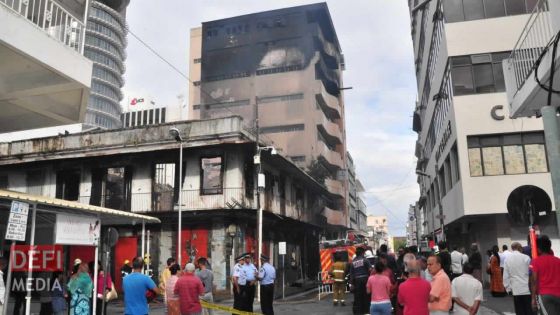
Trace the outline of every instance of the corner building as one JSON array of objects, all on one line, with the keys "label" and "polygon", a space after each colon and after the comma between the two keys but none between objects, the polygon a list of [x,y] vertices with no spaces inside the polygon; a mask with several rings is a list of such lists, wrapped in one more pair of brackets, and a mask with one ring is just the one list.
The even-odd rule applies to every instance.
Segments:
[{"label": "corner building", "polygon": [[308,170],[310,174],[326,187],[333,197],[329,205],[333,215],[329,215],[330,223],[344,227],[349,225],[346,204],[347,185],[342,172],[345,168],[346,151],[342,72],[344,68],[344,60],[327,4],[321,3],[250,14],[202,23],[202,28],[191,29],[190,50],[190,77],[194,81],[190,88],[189,119],[207,119],[228,116],[233,114],[242,116],[247,130],[255,131],[257,116],[260,136],[272,144],[299,166]]},{"label": "corner building", "polygon": [[539,217],[538,213],[555,208],[541,118],[510,119],[509,107],[505,89],[502,61],[508,58],[537,1],[521,0],[490,1],[474,0],[421,1],[411,0],[409,4],[418,89],[418,98],[413,119],[413,130],[419,134],[415,152],[418,159],[417,170],[421,196],[416,206],[417,227],[421,240],[439,240],[445,238],[449,244],[468,247],[471,243],[477,243],[482,253],[494,245],[500,246],[516,241],[526,244],[529,224],[528,203],[533,207],[540,232],[553,238],[553,248],[560,251],[554,213],[549,211]]}]

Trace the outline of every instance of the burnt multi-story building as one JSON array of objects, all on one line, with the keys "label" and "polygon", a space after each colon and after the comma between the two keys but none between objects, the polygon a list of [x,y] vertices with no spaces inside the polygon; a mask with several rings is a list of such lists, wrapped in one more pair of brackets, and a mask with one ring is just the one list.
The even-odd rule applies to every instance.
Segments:
[{"label": "burnt multi-story building", "polygon": [[[117,227],[120,237],[111,254],[113,278],[119,288],[121,279],[116,273],[124,261],[138,255],[146,249],[153,262],[148,268],[157,276],[168,257],[177,257],[180,249],[182,265],[201,257],[208,257],[212,265],[215,289],[225,294],[230,287],[230,278],[235,256],[245,252],[256,252],[257,244],[257,186],[254,158],[256,148],[254,135],[244,130],[241,117],[170,123],[112,130],[102,130],[4,143],[0,143],[0,189],[67,200],[160,218],[161,225],[146,225],[145,232],[149,237],[143,240],[141,224]],[[260,192],[260,204],[263,209],[263,252],[269,255],[280,272],[286,272],[286,285],[303,286],[314,283],[319,268],[318,248],[320,238],[339,229],[335,224],[329,224],[330,220],[343,221],[342,212],[329,208],[327,201],[331,194],[320,184],[285,157],[264,150],[261,155],[262,171],[265,175],[265,187]],[[69,255],[87,261],[93,260],[94,248],[70,248]],[[177,127],[183,140],[183,167],[180,173],[179,144],[168,132]],[[279,241],[287,242],[287,253],[283,266],[279,251]],[[181,244],[178,244],[178,219],[179,201],[182,209]],[[0,220],[0,233],[5,233],[7,221]],[[50,238],[38,239],[37,244],[49,244]],[[0,217],[7,218],[7,211],[0,211]],[[7,248],[8,244],[4,239],[0,248]]]},{"label": "burnt multi-story building", "polygon": [[202,27],[191,30],[190,65],[190,76],[193,81],[190,91],[189,119],[207,119],[235,114],[243,117],[245,126],[254,133],[258,125],[259,136],[272,142],[281,153],[299,166],[308,170],[312,176],[319,180],[337,200],[332,206],[345,213],[344,225],[349,225],[345,201],[347,186],[344,174],[346,155],[344,107],[342,88],[342,72],[344,68],[344,59],[327,5],[321,3],[250,14],[202,23]]}]

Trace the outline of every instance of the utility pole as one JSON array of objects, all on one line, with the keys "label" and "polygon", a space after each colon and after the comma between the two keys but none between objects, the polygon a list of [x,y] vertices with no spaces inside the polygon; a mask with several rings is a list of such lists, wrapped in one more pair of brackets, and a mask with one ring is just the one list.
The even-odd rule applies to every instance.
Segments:
[{"label": "utility pole", "polygon": [[553,187],[554,200],[556,209],[556,217],[557,227],[560,235],[560,173],[560,149],[560,125],[558,113],[559,107],[557,106],[544,106],[541,110],[544,128],[545,141],[548,157],[549,166]]},{"label": "utility pole", "polygon": [[[257,202],[257,224],[258,228],[257,247],[257,254],[256,261],[260,262],[259,258],[262,253],[262,236],[263,214],[263,210],[261,206],[260,193],[261,193],[260,184],[262,170],[261,155],[261,149],[259,143],[259,136],[260,132],[259,127],[259,118],[258,97],[259,96],[255,95],[255,118],[256,138],[256,142],[255,146],[257,159],[258,159],[257,170],[256,200]],[[260,286],[257,286],[257,299],[259,302],[261,297]],[[264,186],[264,179],[263,184]]]}]

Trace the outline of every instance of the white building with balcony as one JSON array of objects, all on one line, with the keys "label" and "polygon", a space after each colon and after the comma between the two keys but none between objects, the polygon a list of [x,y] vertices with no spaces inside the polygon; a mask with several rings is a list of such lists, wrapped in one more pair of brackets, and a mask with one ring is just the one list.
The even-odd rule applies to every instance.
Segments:
[{"label": "white building with balcony", "polygon": [[[560,96],[560,56],[557,52],[560,44],[560,3],[557,1],[539,0],[520,35],[518,40],[509,58],[504,61],[504,73],[510,113],[512,118],[536,116],[542,116],[548,156],[548,160],[551,166],[551,173],[556,204],[560,204],[560,120],[559,116]],[[560,213],[556,212],[557,226],[560,226]]]},{"label": "white building with balcony", "polygon": [[0,0],[0,107],[3,111],[0,115],[0,133],[10,132],[32,128],[46,127],[82,122],[85,116],[92,75],[92,62],[83,55],[88,6],[88,0],[26,0]]},{"label": "white building with balcony", "polygon": [[418,181],[421,192],[417,217],[422,219],[421,240],[447,240],[451,245],[466,246],[476,242],[482,250],[516,241],[526,245],[530,213],[534,215],[541,232],[552,237],[554,250],[560,250],[554,216],[549,210],[554,208],[552,184],[549,170],[542,121],[536,118],[511,119],[502,66],[503,60],[509,57],[537,2],[532,0],[484,1],[480,0],[426,1],[410,0],[409,4],[418,89],[418,99],[413,120],[413,129],[419,134],[416,148]]}]

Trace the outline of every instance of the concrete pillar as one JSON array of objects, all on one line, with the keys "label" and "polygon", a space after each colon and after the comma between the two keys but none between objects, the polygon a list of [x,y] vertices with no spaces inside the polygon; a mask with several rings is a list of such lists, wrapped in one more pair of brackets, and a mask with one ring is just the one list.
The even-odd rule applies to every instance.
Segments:
[{"label": "concrete pillar", "polygon": [[544,128],[546,146],[547,150],[549,166],[553,186],[554,200],[554,207],[556,210],[556,221],[559,232],[560,230],[560,212],[558,208],[560,204],[560,119],[557,115],[558,106],[544,106],[541,110]]},{"label": "concrete pillar", "polygon": [[211,252],[210,254],[212,266],[212,270],[214,274],[214,280],[215,290],[219,291],[227,289],[227,262],[229,258],[225,244],[229,241],[226,237],[225,228],[224,224],[222,220],[217,220],[212,223],[209,233],[209,237]]}]

